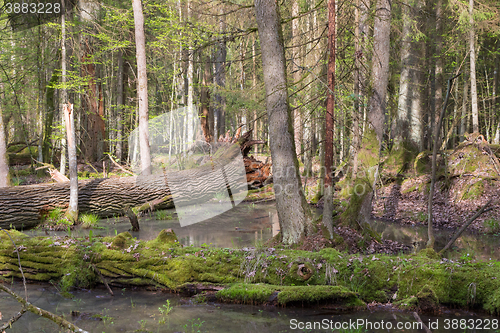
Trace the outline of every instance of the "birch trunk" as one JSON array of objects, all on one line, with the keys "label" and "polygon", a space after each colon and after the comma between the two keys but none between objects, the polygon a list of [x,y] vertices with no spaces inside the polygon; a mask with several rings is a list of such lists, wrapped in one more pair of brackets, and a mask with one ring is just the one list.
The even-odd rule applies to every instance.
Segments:
[{"label": "birch trunk", "polygon": [[78,219],[78,181],[77,164],[76,141],[74,121],[74,114],[73,105],[69,102],[63,105],[63,111],[65,119],[68,147],[69,172],[70,176],[70,197],[68,209],[65,216],[75,223]]},{"label": "birch trunk", "polygon": [[471,98],[472,116],[472,120],[473,132],[479,132],[479,121],[478,110],[477,91],[476,70],[475,66],[476,66],[475,38],[474,20],[473,16],[474,4],[474,0],[469,0],[469,14],[470,16],[469,20],[470,26],[469,37],[470,59],[470,67],[471,89]]},{"label": "birch trunk", "polygon": [[141,0],[133,0],[133,6],[135,29],[136,52],[138,79],[138,88],[137,86],[139,105],[139,141],[140,149],[141,171],[142,175],[151,175],[151,164],[149,140],[148,119],[148,95],[147,80],[146,57],[145,44],[144,23],[144,19]]}]

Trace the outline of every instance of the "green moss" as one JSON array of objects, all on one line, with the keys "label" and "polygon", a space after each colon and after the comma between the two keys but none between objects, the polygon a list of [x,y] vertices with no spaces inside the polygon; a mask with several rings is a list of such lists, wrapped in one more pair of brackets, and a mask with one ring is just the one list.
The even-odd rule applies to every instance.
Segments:
[{"label": "green moss", "polygon": [[392,148],[390,152],[387,155],[384,162],[384,171],[391,174],[399,174],[403,173],[409,169],[415,159],[416,154],[418,153],[416,149],[405,143],[402,143]]},{"label": "green moss", "polygon": [[238,283],[217,292],[217,297],[221,300],[227,302],[235,302],[251,304],[262,304],[268,302],[272,302],[273,300],[272,296],[275,294],[277,286],[260,284],[256,284],[254,285],[250,284]]},{"label": "green moss", "polygon": [[246,284],[238,283],[231,286],[218,292],[217,297],[223,301],[257,304],[276,302],[281,305],[294,304],[294,303],[311,304],[324,302],[335,303],[339,303],[344,306],[351,308],[362,306],[365,304],[354,293],[340,286],[282,286],[262,284]]},{"label": "green moss", "polygon": [[418,175],[427,174],[430,172],[431,168],[431,157],[430,159],[431,152],[427,151],[423,151],[418,154],[415,159],[413,165],[414,169]]},{"label": "green moss", "polygon": [[337,286],[289,286],[282,288],[282,291],[278,293],[278,303],[282,305],[293,303],[301,303],[338,302],[350,307],[356,307],[365,305],[356,295],[356,294],[343,287]]},{"label": "green moss", "polygon": [[438,260],[440,259],[440,257],[436,251],[434,249],[430,248],[425,248],[418,252],[418,254],[419,256],[431,259]]},{"label": "green moss", "polygon": [[500,289],[496,289],[498,290],[493,291],[489,297],[487,299],[484,307],[489,313],[494,314],[500,315]]},{"label": "green moss", "polygon": [[414,296],[411,296],[411,297],[400,300],[395,302],[394,304],[398,306],[400,308],[404,310],[413,311],[417,309],[418,307],[418,298]]},{"label": "green moss", "polygon": [[167,244],[178,243],[178,241],[177,237],[175,233],[172,229],[162,229],[156,238],[154,242],[162,244]]},{"label": "green moss", "polygon": [[[85,239],[27,237],[13,230],[12,234],[20,251],[21,260],[29,279],[40,281],[61,281],[61,285],[65,290],[75,286],[91,286],[101,281],[93,270],[94,264],[109,283],[160,287],[178,290],[187,284],[207,283],[211,284],[260,283],[268,287],[247,287],[226,297],[244,302],[267,302],[272,295],[279,304],[330,302],[341,304],[360,304],[359,300],[367,302],[405,301],[415,295],[419,300],[419,306],[430,309],[437,303],[463,308],[472,306],[498,313],[500,308],[498,290],[500,290],[500,263],[493,261],[460,263],[440,260],[432,251],[427,250],[415,255],[392,256],[379,254],[366,256],[360,254],[350,255],[331,248],[315,252],[279,249],[240,250],[185,247],[154,240],[147,242],[132,239],[130,234],[122,233],[116,237],[94,238],[94,244]],[[3,278],[21,278],[17,264],[17,256],[9,239],[0,234],[0,268]],[[301,264],[313,273],[305,280],[298,272]],[[118,248],[109,243],[118,239],[124,243]],[[252,291],[248,297],[247,289]]]},{"label": "green moss", "polygon": [[112,242],[112,247],[118,249],[123,249],[128,246],[129,241],[131,240],[132,236],[129,232],[123,232],[114,237],[113,241]]},{"label": "green moss", "polygon": [[439,305],[439,301],[438,297],[436,293],[432,287],[428,285],[426,285],[417,293],[418,305],[419,309],[424,312],[433,312],[437,309]]},{"label": "green moss", "polygon": [[484,181],[480,180],[465,188],[462,195],[462,200],[474,200],[480,198],[484,192]]}]

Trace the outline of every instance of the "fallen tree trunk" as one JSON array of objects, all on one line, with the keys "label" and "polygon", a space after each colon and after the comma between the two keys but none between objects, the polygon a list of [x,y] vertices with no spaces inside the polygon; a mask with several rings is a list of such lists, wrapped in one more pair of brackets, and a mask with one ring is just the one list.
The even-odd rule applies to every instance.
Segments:
[{"label": "fallen tree trunk", "polygon": [[[60,281],[60,287],[64,290],[73,287],[91,288],[106,281],[111,289],[133,286],[150,286],[177,291],[193,290],[193,286],[217,284],[221,287],[232,286],[217,293],[217,297],[222,300],[252,303],[267,303],[277,299],[279,304],[299,304],[335,300],[340,300],[355,306],[373,301],[385,303],[390,301],[396,304],[437,309],[439,304],[463,308],[475,307],[493,313],[500,313],[500,266],[485,262],[470,262],[465,265],[458,262],[441,260],[432,249],[426,249],[422,255],[415,255],[355,254],[351,255],[329,248],[314,252],[268,248],[250,249],[229,249],[182,247],[171,230],[162,230],[156,239],[148,241],[136,241],[128,232],[112,237],[90,239],[29,237],[17,231],[10,231],[17,247],[17,252],[6,235],[0,233],[0,279],[21,278],[17,256],[18,250],[25,277],[32,281]],[[470,284],[475,285],[474,304],[470,303]]]},{"label": "fallen tree trunk", "polygon": [[[220,180],[209,176],[219,171],[231,179],[239,178],[240,167],[236,158],[242,147],[247,148],[248,135],[244,134],[236,144],[227,144],[222,153],[214,157],[213,161],[195,169],[191,169],[170,173],[163,173],[146,176],[88,180],[79,182],[78,190],[79,192],[78,205],[80,213],[92,213],[102,217],[122,215],[126,207],[140,207],[139,212],[149,209],[164,209],[174,207],[172,192],[176,194],[175,200],[178,204],[191,200],[194,193],[197,200],[211,200],[221,189]],[[8,229],[13,228],[19,229],[34,227],[54,208],[67,209],[70,195],[69,183],[58,183],[56,184],[42,184],[12,187],[0,188],[0,227]],[[249,165],[244,162],[250,183],[262,184],[269,175],[270,165],[254,161]],[[184,188],[187,178],[189,181],[190,190]],[[245,156],[244,161],[250,159]]]}]

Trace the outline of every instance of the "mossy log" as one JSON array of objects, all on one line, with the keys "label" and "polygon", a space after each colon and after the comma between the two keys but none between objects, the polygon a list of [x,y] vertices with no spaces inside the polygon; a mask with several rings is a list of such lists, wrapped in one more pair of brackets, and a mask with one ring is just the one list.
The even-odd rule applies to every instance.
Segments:
[{"label": "mossy log", "polygon": [[[462,308],[476,308],[500,314],[500,263],[492,261],[486,262],[456,262],[442,259],[430,248],[417,255],[392,256],[379,254],[366,256],[358,254],[349,255],[330,248],[314,252],[268,248],[252,249],[225,249],[182,247],[171,230],[163,230],[156,239],[149,241],[134,240],[128,232],[112,237],[88,239],[29,237],[17,231],[10,231],[19,251],[24,274],[28,280],[58,282],[63,291],[76,286],[90,288],[102,282],[94,266],[111,287],[136,286],[151,286],[178,291],[198,289],[207,291],[207,285],[217,285],[216,290],[226,287],[216,293],[217,299],[244,303],[309,304],[337,301],[350,308],[374,301],[399,303],[429,309],[429,292],[436,303]],[[21,277],[17,261],[17,255],[10,240],[2,233],[0,237],[0,277],[7,279]],[[193,286],[206,286],[201,289]]]}]

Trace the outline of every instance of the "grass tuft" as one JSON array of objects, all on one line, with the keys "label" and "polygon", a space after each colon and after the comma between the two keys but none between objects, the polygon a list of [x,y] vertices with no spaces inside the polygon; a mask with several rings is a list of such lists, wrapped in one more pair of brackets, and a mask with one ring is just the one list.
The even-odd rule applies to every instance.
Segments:
[{"label": "grass tuft", "polygon": [[81,214],[79,219],[82,224],[82,228],[87,229],[93,228],[98,225],[97,224],[99,220],[99,218],[97,215],[93,214]]}]

